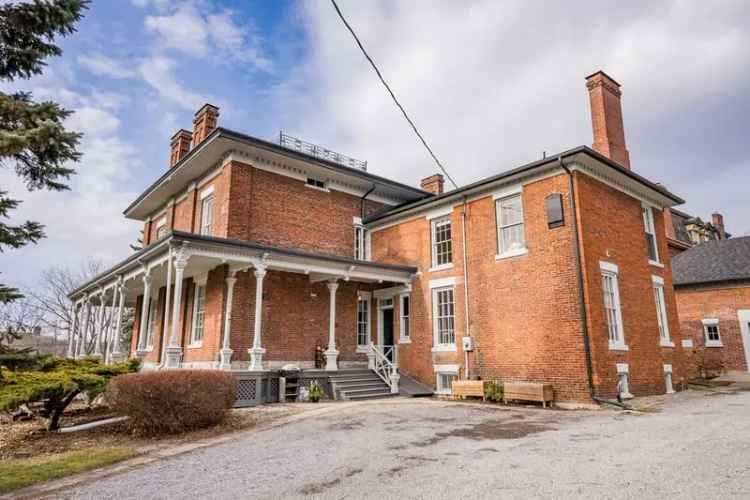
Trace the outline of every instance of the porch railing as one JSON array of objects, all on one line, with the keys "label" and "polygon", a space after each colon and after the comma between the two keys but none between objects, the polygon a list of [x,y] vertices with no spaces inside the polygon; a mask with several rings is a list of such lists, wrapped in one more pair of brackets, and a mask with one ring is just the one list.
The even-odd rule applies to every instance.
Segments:
[{"label": "porch railing", "polygon": [[[396,359],[396,353],[395,346],[385,346],[382,350],[371,341],[368,356],[369,368],[375,372],[389,387],[392,394],[396,394],[399,392],[398,387],[400,376],[396,365],[390,359]],[[393,350],[386,353],[386,349]],[[391,353],[393,357],[389,359]]]}]

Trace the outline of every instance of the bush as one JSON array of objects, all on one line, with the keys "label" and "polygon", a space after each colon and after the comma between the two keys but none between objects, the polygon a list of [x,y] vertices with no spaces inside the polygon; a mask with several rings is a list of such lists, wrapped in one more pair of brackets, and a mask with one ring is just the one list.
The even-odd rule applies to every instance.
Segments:
[{"label": "bush", "polygon": [[225,420],[227,412],[233,405],[236,399],[237,383],[236,378],[229,373],[211,370],[171,370],[165,371],[130,374],[117,377],[110,382],[105,394],[106,401],[116,413],[130,417],[130,422],[137,432],[150,435],[172,433],[177,433],[218,424]]},{"label": "bush", "polygon": [[484,383],[484,390],[485,400],[490,401],[499,402],[503,400],[503,387],[502,383],[497,382],[493,381],[489,381]]}]

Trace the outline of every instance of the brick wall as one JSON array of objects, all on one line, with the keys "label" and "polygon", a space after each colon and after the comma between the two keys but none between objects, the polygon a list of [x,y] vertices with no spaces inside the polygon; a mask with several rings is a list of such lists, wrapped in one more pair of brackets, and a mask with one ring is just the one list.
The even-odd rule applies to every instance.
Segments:
[{"label": "brick wall", "polygon": [[[675,388],[684,377],[684,359],[672,281],[670,254],[667,247],[663,215],[654,208],[654,218],[660,259],[664,267],[649,265],[644,232],[641,202],[586,175],[575,173],[578,206],[580,215],[582,247],[595,385],[600,396],[609,397],[616,395],[617,375],[616,363],[629,364],[630,390],[635,395],[657,394],[665,392],[663,364],[672,364]],[[619,286],[625,343],[630,347],[628,352],[610,350],[608,344],[608,330],[604,307],[600,261],[611,262],[619,267]],[[675,348],[661,347],[653,292],[652,275],[663,278],[669,329]]]},{"label": "brick wall", "polygon": [[[738,314],[738,310],[750,310],[750,286],[746,285],[726,288],[697,287],[677,289],[676,297],[679,314],[680,325],[684,338],[692,340],[696,350],[704,350],[705,341],[702,319],[718,318],[721,341],[724,347],[705,347],[706,364],[711,367],[723,367],[727,370],[748,370]],[[696,367],[691,355],[688,367],[691,376],[697,376]]]}]

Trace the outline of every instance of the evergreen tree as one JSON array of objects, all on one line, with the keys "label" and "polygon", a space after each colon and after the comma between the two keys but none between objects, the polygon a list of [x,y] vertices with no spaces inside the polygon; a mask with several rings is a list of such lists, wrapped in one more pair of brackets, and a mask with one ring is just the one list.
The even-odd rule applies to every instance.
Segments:
[{"label": "evergreen tree", "polygon": [[[72,113],[52,101],[34,102],[29,92],[0,93],[0,167],[14,168],[17,175],[22,178],[29,191],[41,189],[59,191],[69,189],[65,182],[74,172],[67,164],[80,160],[81,153],[77,150],[82,134],[66,130],[62,122]],[[0,80],[11,81],[26,79],[42,73],[46,58],[61,55],[62,51],[54,42],[56,37],[63,37],[74,33],[76,26],[88,4],[89,0],[35,0],[27,3],[11,3],[0,6]],[[44,227],[37,222],[28,221],[20,225],[10,225],[5,222],[21,201],[9,198],[7,191],[0,189],[0,253],[7,248],[16,249],[30,243],[37,243],[44,235]],[[0,303],[7,303],[22,297],[18,290],[0,283]]]}]

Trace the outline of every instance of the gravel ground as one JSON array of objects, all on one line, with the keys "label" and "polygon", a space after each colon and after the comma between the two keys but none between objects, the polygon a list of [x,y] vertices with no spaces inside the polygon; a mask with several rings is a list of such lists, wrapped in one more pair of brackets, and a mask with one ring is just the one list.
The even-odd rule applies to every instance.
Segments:
[{"label": "gravel ground", "polygon": [[568,498],[750,498],[750,392],[719,396],[690,391],[665,398],[662,411],[643,414],[610,411],[586,412],[506,408],[436,400],[402,399],[369,402],[250,435],[232,442],[198,450],[99,481],[77,490],[55,494],[56,498],[96,499],[215,498],[430,498],[518,498],[541,497]]}]

